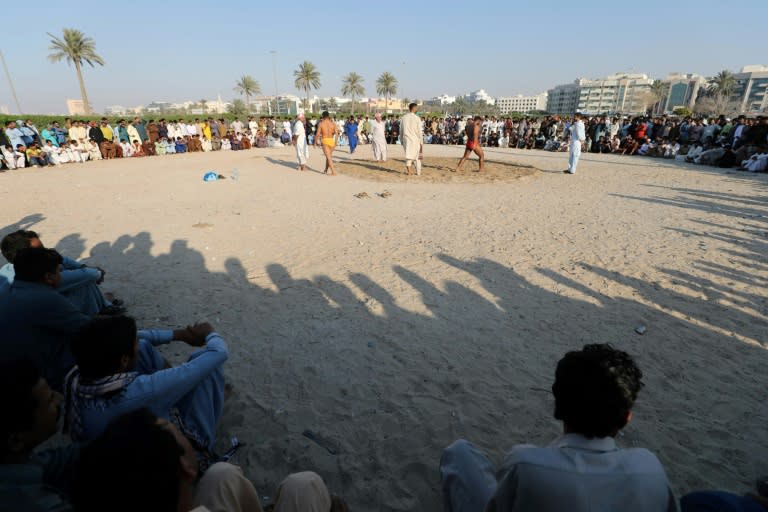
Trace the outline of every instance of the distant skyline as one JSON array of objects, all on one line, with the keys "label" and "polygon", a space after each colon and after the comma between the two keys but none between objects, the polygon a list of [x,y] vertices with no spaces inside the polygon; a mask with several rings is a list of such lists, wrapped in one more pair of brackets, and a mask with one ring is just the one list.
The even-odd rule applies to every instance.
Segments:
[{"label": "distant skyline", "polygon": [[[765,21],[768,17],[768,1],[746,0],[733,4],[710,0],[649,1],[622,4],[600,0],[579,4],[558,0],[536,3],[493,0],[481,3],[395,0],[381,4],[340,4],[329,10],[314,2],[270,3],[211,3],[198,0],[164,2],[159,10],[156,1],[136,0],[126,7],[87,1],[31,7],[15,2],[3,7],[4,33],[0,43],[24,113],[66,113],[66,98],[81,98],[74,68],[63,62],[53,64],[48,61],[49,32],[60,37],[63,28],[76,28],[95,40],[97,53],[106,61],[105,67],[83,67],[90,102],[99,113],[108,105],[137,106],[156,101],[177,101],[221,98],[226,101],[239,97],[232,89],[239,77],[248,73],[259,81],[263,95],[281,94],[304,95],[294,87],[293,72],[304,59],[314,63],[321,74],[322,87],[311,93],[321,96],[341,96],[342,77],[353,70],[364,77],[365,97],[376,97],[375,79],[386,70],[399,80],[398,97],[426,99],[443,94],[457,95],[483,88],[492,96],[533,95],[580,77],[597,78],[620,72],[646,73],[653,78],[663,78],[671,72],[696,73],[709,77],[726,68],[736,73],[744,65],[768,63]],[[5,76],[0,81],[0,105],[16,110]]]}]

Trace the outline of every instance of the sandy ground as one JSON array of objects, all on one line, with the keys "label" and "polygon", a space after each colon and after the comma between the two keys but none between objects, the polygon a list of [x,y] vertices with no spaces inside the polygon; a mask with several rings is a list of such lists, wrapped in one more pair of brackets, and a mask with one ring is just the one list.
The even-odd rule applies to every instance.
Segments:
[{"label": "sandy ground", "polygon": [[[636,157],[584,155],[577,176],[563,176],[566,154],[518,150],[488,150],[488,159],[501,169],[529,169],[522,178],[479,181],[467,166],[470,183],[425,183],[418,179],[367,180],[361,177],[384,171],[353,169],[347,160],[371,157],[365,145],[354,155],[336,151],[345,173],[335,178],[322,175],[322,153],[313,148],[310,163],[315,172],[296,172],[292,148],[180,155],[8,172],[0,175],[1,234],[24,226],[41,232],[44,243],[108,269],[105,289],[121,296],[143,327],[173,327],[208,318],[230,343],[231,355],[225,370],[235,387],[220,427],[222,445],[233,434],[248,444],[236,458],[264,496],[270,496],[286,473],[313,468],[357,510],[441,510],[438,461],[443,447],[460,436],[469,439],[499,461],[507,447],[520,442],[546,443],[559,434],[550,392],[555,364],[564,352],[590,342],[609,342],[636,355],[647,381],[636,405],[635,418],[619,441],[624,446],[645,446],[660,455],[677,494],[706,487],[746,492],[756,476],[768,473],[768,410],[766,406],[768,243],[768,176],[681,165]],[[458,159],[463,148],[427,146],[424,159]],[[240,179],[205,183],[201,175],[211,169],[229,177],[237,167]],[[188,347],[175,343],[164,351],[177,362],[189,355]],[[389,158],[402,159],[401,148],[392,146]]]}]

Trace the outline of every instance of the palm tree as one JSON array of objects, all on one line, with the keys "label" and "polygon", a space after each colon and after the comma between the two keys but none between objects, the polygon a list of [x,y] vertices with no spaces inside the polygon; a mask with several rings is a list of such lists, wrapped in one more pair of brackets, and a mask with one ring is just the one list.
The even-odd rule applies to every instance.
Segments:
[{"label": "palm tree", "polygon": [[95,42],[92,38],[86,37],[80,30],[63,28],[63,37],[60,39],[47,32],[51,39],[49,48],[52,52],[47,58],[52,62],[58,62],[64,59],[69,63],[74,63],[79,82],[81,95],[85,114],[91,114],[91,109],[85,87],[81,69],[84,61],[94,68],[94,64],[105,65],[104,60],[95,52]]},{"label": "palm tree", "polygon": [[362,84],[363,77],[354,72],[351,72],[343,78],[341,93],[345,96],[351,96],[352,100],[352,115],[354,115],[355,98],[364,94],[365,90]]},{"label": "palm tree", "polygon": [[204,99],[200,99],[199,101],[202,111],[203,114],[207,113],[206,112],[207,102],[208,101]]},{"label": "palm tree", "polygon": [[734,90],[736,85],[736,80],[733,74],[727,70],[722,70],[711,80],[708,89],[710,93],[720,96],[730,97]]},{"label": "palm tree", "polygon": [[398,83],[396,78],[389,72],[385,72],[376,80],[376,90],[379,95],[385,95],[386,100],[385,105],[388,111],[388,106],[389,98],[397,92],[397,87]]},{"label": "palm tree", "polygon": [[658,112],[660,104],[664,98],[666,98],[669,88],[669,83],[662,81],[657,79],[651,84],[649,93],[653,103],[654,107],[654,111]]},{"label": "palm tree", "polygon": [[305,61],[299,65],[298,69],[294,71],[295,83],[295,87],[306,92],[306,105],[308,109],[310,105],[309,98],[309,92],[311,88],[316,90],[321,86],[320,73],[316,68],[314,64],[308,61]]},{"label": "palm tree", "polygon": [[245,104],[246,110],[250,113],[250,105],[249,100],[251,95],[260,94],[261,91],[259,82],[249,75],[243,75],[236,84],[234,91],[245,96],[246,99]]}]

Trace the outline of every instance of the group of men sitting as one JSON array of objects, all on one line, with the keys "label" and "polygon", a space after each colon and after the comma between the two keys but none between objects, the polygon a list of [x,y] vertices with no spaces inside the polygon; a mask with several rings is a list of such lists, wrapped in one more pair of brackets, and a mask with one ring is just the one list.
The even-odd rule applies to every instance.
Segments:
[{"label": "group of men sitting", "polygon": [[[123,315],[122,305],[113,297],[103,297],[99,288],[106,273],[101,269],[80,264],[44,246],[36,232],[21,229],[3,237],[0,247],[8,263],[0,271],[0,387],[5,411],[0,422],[0,510],[74,511],[262,511],[262,500],[242,470],[215,452],[216,427],[229,393],[223,371],[229,352],[225,340],[206,322],[179,329],[138,330],[134,319]],[[445,509],[453,512],[562,511],[674,511],[678,508],[662,464],[652,452],[641,448],[619,449],[615,439],[632,418],[632,408],[643,385],[641,370],[631,356],[606,344],[594,344],[566,353],[556,366],[553,387],[555,418],[563,423],[563,434],[547,446],[517,445],[509,453],[497,474],[488,458],[467,441],[458,440],[445,449],[440,464]],[[330,494],[321,478],[311,471],[289,475],[278,488],[272,508],[278,512],[327,512],[348,510],[343,500]],[[768,499],[758,494],[745,496],[716,492],[687,494],[681,501],[682,511],[768,511]],[[176,341],[196,348],[186,362],[173,368],[163,357],[157,347]],[[41,451],[35,449],[57,433],[60,418],[72,444]]]},{"label": "group of men sitting", "polygon": [[[216,427],[231,389],[225,383],[223,367],[229,355],[227,344],[209,323],[198,323],[182,329],[139,330],[118,299],[103,295],[99,287],[106,274],[101,268],[83,265],[44,246],[36,232],[21,230],[6,235],[0,244],[7,263],[0,271],[0,391],[3,395],[4,413],[0,423],[0,510],[85,511],[262,511],[260,496],[240,468],[227,462],[230,455],[215,453]],[[317,510],[322,512],[346,510],[344,501],[330,494],[321,478],[311,471],[289,475],[278,489],[273,505],[275,511]],[[174,341],[196,348],[185,363],[173,368],[156,348]],[[58,432],[60,420],[72,444],[39,452],[34,449]]]}]

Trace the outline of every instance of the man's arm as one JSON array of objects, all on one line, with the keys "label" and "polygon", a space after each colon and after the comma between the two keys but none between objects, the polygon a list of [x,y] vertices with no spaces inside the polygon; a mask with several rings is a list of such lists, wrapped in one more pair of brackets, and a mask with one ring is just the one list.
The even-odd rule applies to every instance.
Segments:
[{"label": "man's arm", "polygon": [[160,405],[164,407],[171,407],[192,390],[203,380],[222,365],[228,359],[228,348],[223,339],[216,332],[212,332],[205,337],[206,344],[202,351],[198,351],[188,362],[176,367],[158,371],[149,375],[141,375],[134,381],[138,391],[152,397],[153,401],[152,407]]}]

